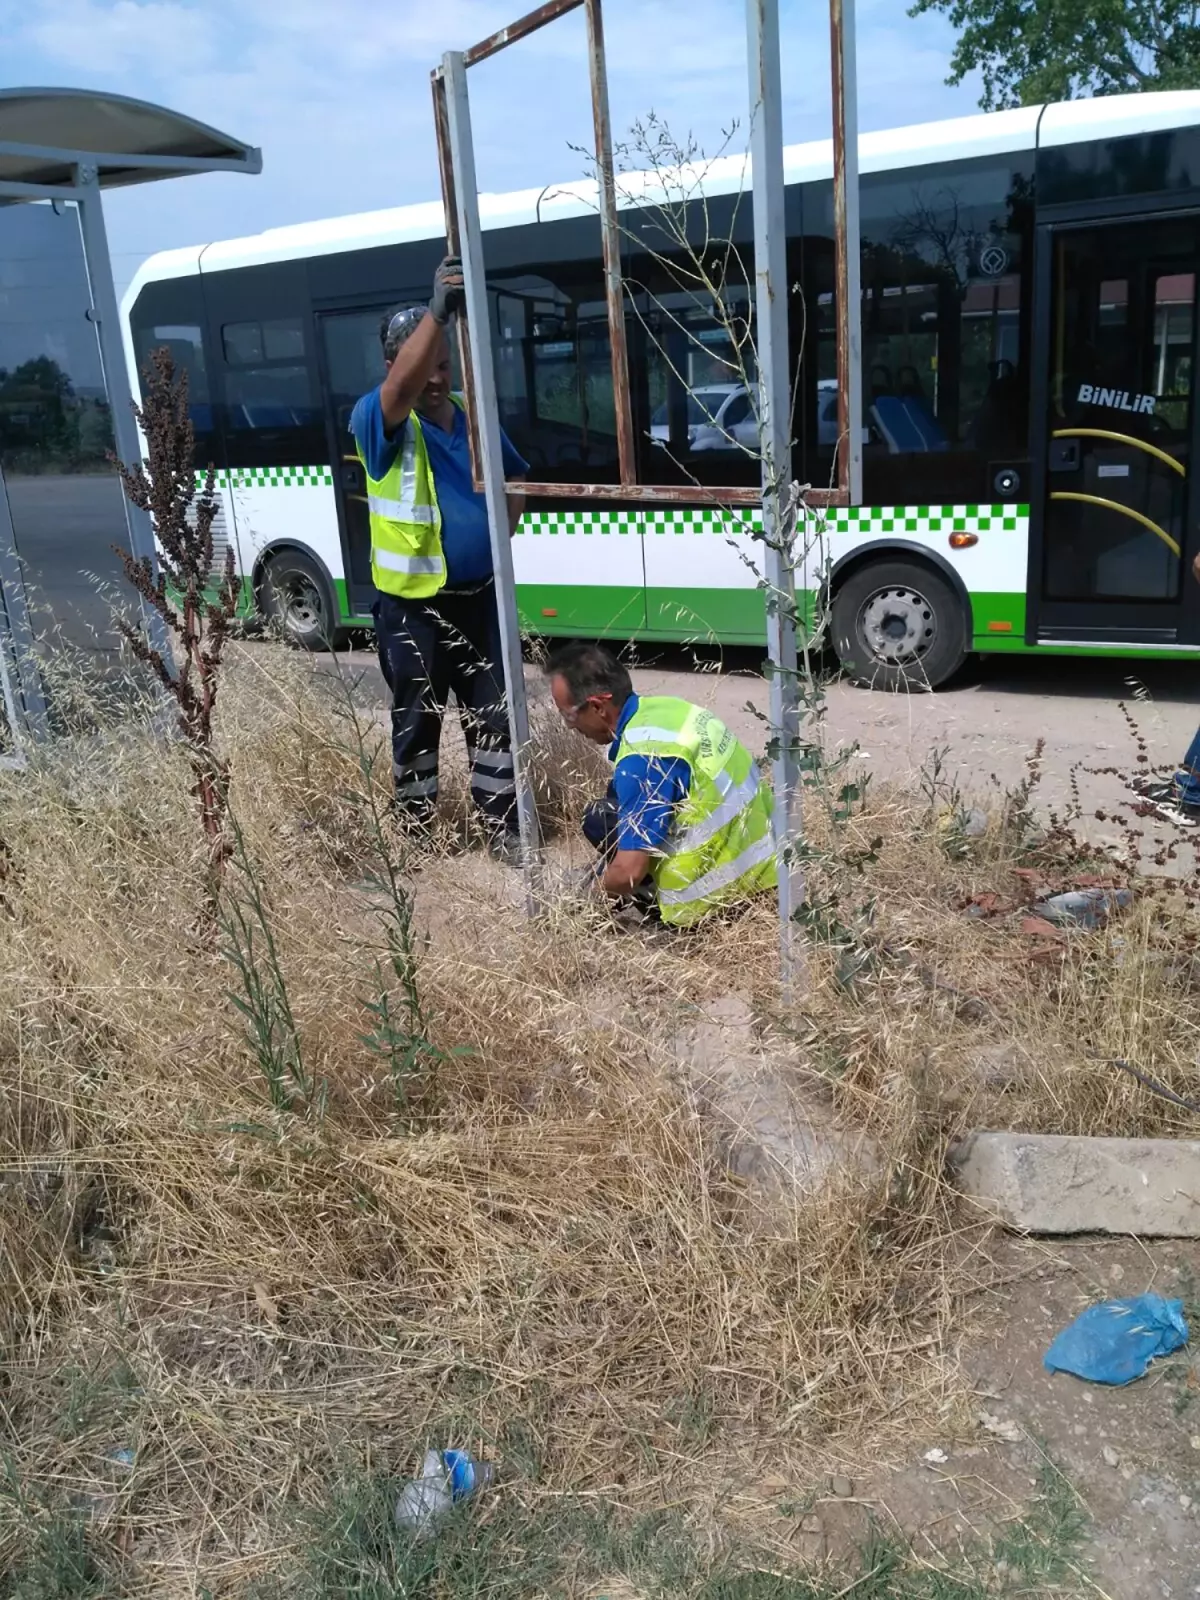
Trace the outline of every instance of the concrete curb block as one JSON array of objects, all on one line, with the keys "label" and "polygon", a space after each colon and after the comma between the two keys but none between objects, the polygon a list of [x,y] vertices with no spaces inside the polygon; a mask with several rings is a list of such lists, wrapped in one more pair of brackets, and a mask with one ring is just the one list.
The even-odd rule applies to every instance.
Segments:
[{"label": "concrete curb block", "polygon": [[1100,1233],[1171,1238],[1200,1238],[1200,1141],[1103,1138],[980,1131],[951,1151],[950,1166],[964,1194],[994,1214],[1008,1227],[1029,1232],[1053,1234]]}]

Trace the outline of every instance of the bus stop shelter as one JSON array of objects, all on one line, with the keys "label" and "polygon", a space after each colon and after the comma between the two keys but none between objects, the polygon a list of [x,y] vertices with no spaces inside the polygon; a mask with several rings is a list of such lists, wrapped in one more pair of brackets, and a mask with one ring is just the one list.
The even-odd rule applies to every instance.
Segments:
[{"label": "bus stop shelter", "polygon": [[[126,463],[140,457],[102,199],[104,190],[209,172],[260,173],[261,151],[191,118],[153,104],[113,94],[61,88],[0,88],[0,378],[5,373],[5,335],[25,368],[47,373],[78,403],[80,384],[70,385],[71,351],[88,372],[97,436],[111,428],[111,448]],[[0,763],[20,764],[22,743],[44,731],[46,717],[18,552],[22,546],[5,481],[3,439],[0,435]],[[65,225],[47,230],[46,257],[34,257],[4,225],[7,208],[37,202]],[[48,280],[54,278],[55,255],[73,256],[61,280],[72,284],[67,304],[56,308],[53,338],[38,324]],[[120,498],[123,528],[117,528],[136,557],[155,557],[149,518]],[[111,497],[114,485],[97,477],[91,487]],[[59,526],[70,525],[59,509]]]}]

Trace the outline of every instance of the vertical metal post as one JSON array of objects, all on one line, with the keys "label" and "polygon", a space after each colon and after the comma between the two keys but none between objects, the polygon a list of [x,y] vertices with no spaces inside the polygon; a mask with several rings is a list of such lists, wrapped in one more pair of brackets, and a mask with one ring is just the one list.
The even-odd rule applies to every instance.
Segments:
[{"label": "vertical metal post", "polygon": [[470,357],[499,615],[502,661],[511,734],[521,845],[529,910],[532,915],[538,899],[539,839],[534,799],[527,768],[529,726],[501,443],[476,176],[465,63],[462,52],[447,52],[442,59],[448,138],[464,276],[468,323],[471,327]]},{"label": "vertical metal post", "polygon": [[586,0],[589,59],[603,251],[620,478],[621,484],[634,485],[636,477],[627,347],[609,103],[601,0]]},{"label": "vertical metal post", "polygon": [[804,884],[795,862],[795,847],[803,836],[798,790],[797,746],[799,733],[794,569],[789,540],[791,449],[790,384],[778,0],[747,0],[748,62],[752,162],[759,411],[762,469],[764,561],[767,591],[770,716],[773,740],[774,824],[778,858],[778,893],[782,978],[785,994],[793,988],[799,968],[793,920],[794,911],[803,900]]},{"label": "vertical metal post", "polygon": [[[443,196],[447,249],[449,255],[461,255],[461,247],[454,172],[450,148],[444,72],[438,69],[431,76],[436,144]],[[468,322],[465,317],[456,319],[460,369],[467,408],[468,442],[473,484],[479,485],[484,480],[480,445]]]},{"label": "vertical metal post", "polygon": [[833,173],[837,326],[838,428],[840,443],[838,481],[851,506],[862,505],[862,356],[856,57],[854,0],[830,0],[832,99],[834,167]]},{"label": "vertical metal post", "polygon": [[0,754],[0,766],[24,766],[22,748],[26,735],[36,742],[47,734],[47,711],[26,601],[24,578],[17,549],[3,471],[0,465],[0,695],[13,742],[13,753],[8,756]]},{"label": "vertical metal post", "polygon": [[[120,460],[130,466],[141,460],[141,446],[132,409],[133,398],[125,359],[97,168],[80,164],[75,170],[81,231],[92,303],[92,318],[97,327],[102,369],[111,414],[115,451]],[[157,572],[157,559],[150,516],[132,504],[122,495],[131,547],[135,559],[148,559],[153,571]],[[163,619],[143,603],[140,611],[152,645],[169,665],[173,658]]]}]

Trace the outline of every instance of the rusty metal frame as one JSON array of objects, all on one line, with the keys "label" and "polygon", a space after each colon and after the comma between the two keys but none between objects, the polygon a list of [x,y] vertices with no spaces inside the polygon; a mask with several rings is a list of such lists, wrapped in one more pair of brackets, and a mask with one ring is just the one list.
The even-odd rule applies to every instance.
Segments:
[{"label": "rusty metal frame", "polygon": [[[761,487],[642,484],[637,479],[601,0],[550,0],[461,53],[466,68],[493,56],[582,5],[587,19],[589,63],[620,482],[616,484],[549,483],[528,481],[506,485],[507,491],[533,497],[639,503],[759,507],[764,496]],[[861,364],[853,359],[858,349],[857,153],[856,130],[852,130],[853,150],[847,144],[847,122],[854,123],[852,0],[830,0],[832,67],[839,440],[836,488],[807,488],[804,502],[813,508],[856,504],[861,497],[861,425],[860,414]],[[462,254],[447,113],[444,64],[431,72],[435,130],[450,254]],[[457,319],[463,383],[469,422],[472,469],[477,492],[484,489],[469,331],[465,318]]]}]

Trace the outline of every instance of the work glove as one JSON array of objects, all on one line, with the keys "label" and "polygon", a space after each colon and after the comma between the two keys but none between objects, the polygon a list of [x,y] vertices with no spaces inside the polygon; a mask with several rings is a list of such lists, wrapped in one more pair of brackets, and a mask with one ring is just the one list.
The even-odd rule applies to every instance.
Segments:
[{"label": "work glove", "polygon": [[459,314],[465,309],[465,292],[461,259],[456,256],[447,256],[439,266],[435,275],[433,296],[429,305],[430,312],[436,322],[444,325],[452,314]]}]

